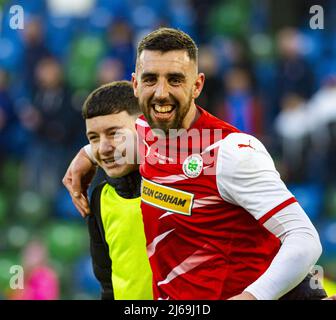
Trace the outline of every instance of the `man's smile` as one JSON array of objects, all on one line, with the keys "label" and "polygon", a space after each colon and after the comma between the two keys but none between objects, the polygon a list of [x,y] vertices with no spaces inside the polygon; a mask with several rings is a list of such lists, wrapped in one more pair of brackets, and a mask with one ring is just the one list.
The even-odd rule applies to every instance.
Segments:
[{"label": "man's smile", "polygon": [[175,105],[165,105],[153,104],[151,109],[152,111],[152,116],[157,120],[163,121],[162,120],[166,121],[172,118],[175,113],[176,108]]},{"label": "man's smile", "polygon": [[103,166],[109,167],[114,166],[119,164],[116,162],[122,158],[122,156],[117,156],[119,157],[113,157],[101,159],[101,162],[105,165]]}]

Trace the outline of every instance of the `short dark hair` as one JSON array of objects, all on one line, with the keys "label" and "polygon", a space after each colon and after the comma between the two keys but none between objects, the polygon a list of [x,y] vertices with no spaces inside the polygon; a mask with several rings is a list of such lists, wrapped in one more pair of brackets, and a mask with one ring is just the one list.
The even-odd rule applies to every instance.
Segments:
[{"label": "short dark hair", "polygon": [[132,84],[130,81],[116,81],[101,86],[95,90],[88,96],[83,105],[82,112],[83,119],[87,119],[99,116],[107,115],[112,114],[116,114],[125,111],[130,115],[138,115],[141,113],[137,98],[134,95]]},{"label": "short dark hair", "polygon": [[197,62],[198,54],[198,50],[197,46],[191,37],[187,34],[180,30],[175,29],[171,28],[160,28],[145,36],[140,42],[137,49],[137,59],[141,55],[142,51],[147,50],[166,52],[174,50],[186,50],[190,59]]}]

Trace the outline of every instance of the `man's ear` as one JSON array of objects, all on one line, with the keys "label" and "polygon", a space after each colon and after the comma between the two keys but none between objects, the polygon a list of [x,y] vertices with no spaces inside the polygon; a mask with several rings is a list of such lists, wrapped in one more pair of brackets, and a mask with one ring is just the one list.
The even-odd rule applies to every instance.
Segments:
[{"label": "man's ear", "polygon": [[134,96],[138,98],[138,94],[137,90],[138,84],[136,77],[136,73],[133,72],[132,75],[132,82],[133,86]]},{"label": "man's ear", "polygon": [[204,73],[199,73],[195,82],[193,92],[193,97],[194,99],[198,98],[201,93],[201,92],[204,86],[205,78],[205,77]]}]

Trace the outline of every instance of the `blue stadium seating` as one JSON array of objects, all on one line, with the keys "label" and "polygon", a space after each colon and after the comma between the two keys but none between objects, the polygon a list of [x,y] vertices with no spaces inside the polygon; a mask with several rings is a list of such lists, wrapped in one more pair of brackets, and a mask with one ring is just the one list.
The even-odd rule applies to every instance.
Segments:
[{"label": "blue stadium seating", "polygon": [[68,193],[65,188],[62,188],[58,193],[56,197],[55,206],[55,212],[57,217],[68,220],[68,219],[73,220],[80,220],[82,219],[79,212],[77,210],[72,202],[70,195]]},{"label": "blue stadium seating", "polygon": [[294,195],[298,201],[309,217],[313,220],[317,219],[321,213],[323,202],[323,186],[316,184],[298,184],[296,185],[292,185],[288,186],[289,189]]},{"label": "blue stadium seating", "polygon": [[99,283],[95,277],[93,271],[92,264],[90,256],[85,256],[76,262],[74,267],[73,274],[74,284],[77,291],[82,291],[86,293],[94,296],[99,299],[101,289]]}]

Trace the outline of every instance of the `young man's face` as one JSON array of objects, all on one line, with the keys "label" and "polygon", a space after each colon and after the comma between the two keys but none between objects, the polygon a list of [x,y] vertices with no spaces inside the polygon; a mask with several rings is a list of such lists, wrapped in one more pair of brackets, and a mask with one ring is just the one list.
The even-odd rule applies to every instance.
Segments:
[{"label": "young man's face", "polygon": [[132,171],[137,170],[138,166],[135,161],[136,157],[136,135],[135,124],[136,116],[129,115],[125,110],[119,113],[94,117],[95,118],[86,119],[86,133],[94,155],[98,164],[105,172],[109,177],[116,178],[124,176]]},{"label": "young man's face", "polygon": [[192,117],[192,108],[195,108],[194,99],[198,97],[202,89],[204,81],[204,74],[197,74],[197,69],[196,62],[189,58],[187,51],[183,50],[176,50],[165,52],[144,50],[138,59],[136,72],[132,77],[135,96],[139,98],[140,107],[151,127],[160,129],[166,132],[170,129],[175,129],[186,128],[187,124],[191,122],[189,118]]}]

